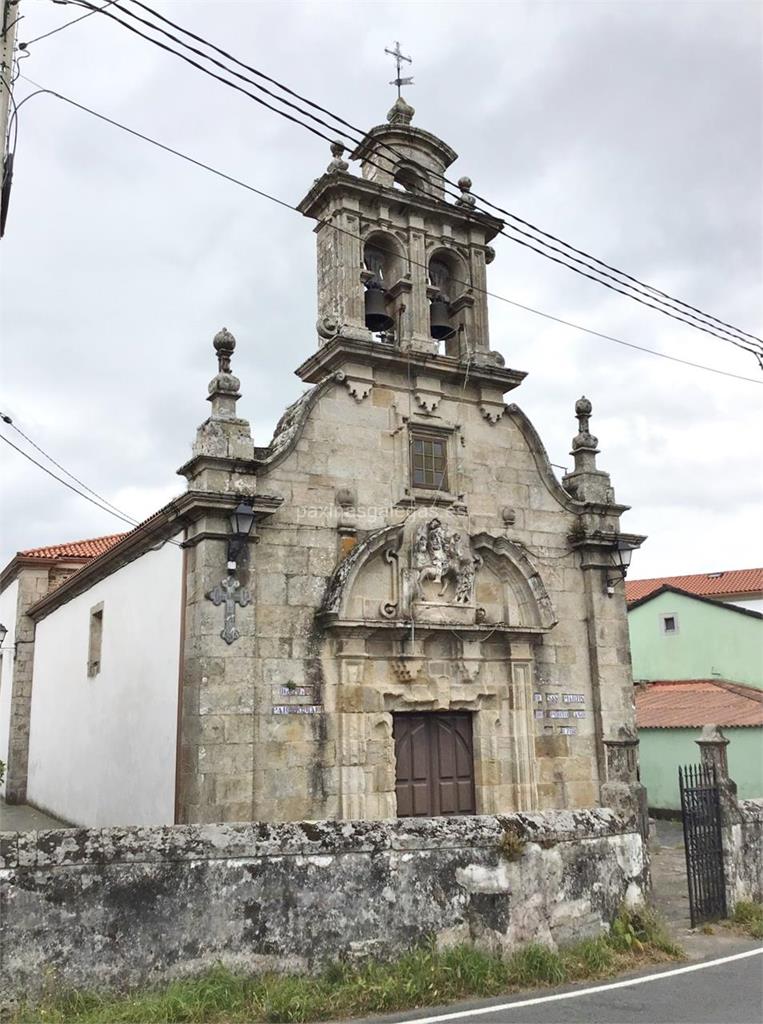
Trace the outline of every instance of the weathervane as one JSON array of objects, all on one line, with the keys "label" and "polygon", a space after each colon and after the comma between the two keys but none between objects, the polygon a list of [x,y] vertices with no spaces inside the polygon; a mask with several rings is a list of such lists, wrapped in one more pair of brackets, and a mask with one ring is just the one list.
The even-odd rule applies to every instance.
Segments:
[{"label": "weathervane", "polygon": [[404,85],[413,85],[413,77],[401,77],[402,61],[412,64],[412,58],[403,55],[400,49],[400,42],[396,41],[394,50],[385,47],[385,53],[395,58],[397,70],[397,77],[389,83],[397,86],[398,93],[398,97],[401,97],[401,87]]}]

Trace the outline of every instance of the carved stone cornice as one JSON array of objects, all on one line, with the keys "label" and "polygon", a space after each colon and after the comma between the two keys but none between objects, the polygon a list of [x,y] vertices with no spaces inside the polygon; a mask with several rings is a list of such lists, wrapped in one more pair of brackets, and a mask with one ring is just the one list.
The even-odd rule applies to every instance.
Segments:
[{"label": "carved stone cornice", "polygon": [[[416,623],[415,629],[417,637],[439,632],[451,635],[455,632],[459,635],[468,635],[471,640],[482,641],[494,635],[500,635],[516,641],[523,640],[530,642],[536,641],[548,632],[548,628],[541,626],[512,625],[505,623],[493,623],[459,624],[427,621]],[[317,612],[316,617],[324,629],[347,636],[359,634],[368,637],[380,630],[390,634],[394,639],[405,639],[411,634],[411,620],[391,620],[339,619],[334,615],[324,612]]]},{"label": "carved stone cornice", "polygon": [[436,410],[442,399],[441,379],[431,375],[416,373],[414,397],[417,404],[424,414],[430,415]]},{"label": "carved stone cornice", "polygon": [[398,206],[414,206],[419,212],[432,214],[438,223],[448,223],[454,226],[463,226],[469,223],[478,223],[484,232],[486,242],[492,240],[503,228],[503,221],[479,211],[474,211],[467,207],[445,204],[438,197],[430,196],[423,192],[407,193],[349,173],[334,172],[323,174],[314,184],[298,205],[297,209],[305,216],[316,219],[324,219],[329,211],[338,212],[346,208],[346,212],[357,215],[358,196],[373,201],[385,200]]},{"label": "carved stone cornice", "polygon": [[596,530],[584,535],[574,535],[569,538],[570,548],[581,553],[581,570],[600,569],[612,570],[611,554],[621,540],[635,549],[639,548],[648,538],[644,535]]},{"label": "carved stone cornice", "polygon": [[371,392],[373,388],[373,375],[372,370],[367,370],[363,373],[363,367],[360,373],[354,373],[341,371],[337,371],[336,376],[337,381],[345,386],[357,403],[361,403]]},{"label": "carved stone cornice", "polygon": [[[123,539],[84,566],[56,589],[29,609],[28,614],[37,622],[74,597],[90,588],[93,584],[108,576],[161,543],[165,543],[187,527],[207,515],[226,516],[236,507],[238,495],[192,490],[171,501],[156,513],[125,535]],[[271,515],[283,504],[283,497],[260,494],[250,498],[257,522]]]},{"label": "carved stone cornice", "polygon": [[443,381],[463,386],[465,380],[476,385],[484,385],[502,394],[519,386],[526,376],[525,372],[489,363],[471,364],[449,356],[421,353],[414,350],[403,351],[393,345],[383,345],[374,341],[364,341],[337,336],[328,342],[298,367],[296,373],[303,380],[310,383],[319,381],[337,370],[345,370],[347,363],[383,368],[388,371],[397,372],[405,379],[410,371]]}]

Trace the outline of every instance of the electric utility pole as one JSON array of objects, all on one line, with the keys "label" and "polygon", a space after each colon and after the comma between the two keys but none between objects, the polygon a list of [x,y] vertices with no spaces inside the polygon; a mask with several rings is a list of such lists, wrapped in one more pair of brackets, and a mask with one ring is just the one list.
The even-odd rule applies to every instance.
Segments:
[{"label": "electric utility pole", "polygon": [[20,0],[0,0],[2,4],[2,17],[0,41],[0,237],[3,236],[8,207],[13,167],[13,156],[9,151],[9,119],[11,103],[11,84],[16,33],[19,16]]}]

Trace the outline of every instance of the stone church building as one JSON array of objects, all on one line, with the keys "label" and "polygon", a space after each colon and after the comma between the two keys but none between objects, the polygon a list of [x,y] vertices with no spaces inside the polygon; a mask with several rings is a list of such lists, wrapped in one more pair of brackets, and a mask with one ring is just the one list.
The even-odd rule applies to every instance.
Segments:
[{"label": "stone church building", "polygon": [[268,446],[256,446],[241,408],[240,382],[232,371],[236,342],[225,328],[213,338],[219,370],[209,384],[209,413],[180,472],[188,484],[183,494],[64,577],[17,558],[2,575],[0,618],[9,630],[0,685],[0,757],[8,761],[7,793],[81,825],[389,818],[590,807],[609,803],[607,762],[619,743],[632,753],[632,684],[623,585],[614,563],[617,552],[644,539],[619,533],[621,513],[607,473],[597,467],[597,439],[589,432],[590,401],[575,403],[574,470],[558,480],[533,425],[510,397],[526,377],[490,345],[487,301],[488,271],[501,221],[477,211],[466,177],[457,202],[444,195],[442,176],[457,157],[449,145],[412,123],[413,109],[400,99],[350,156],[361,172],[352,174],[339,144],[325,173],[313,183],[298,208],[317,225],[317,335],[296,372],[309,388],[283,415]]}]

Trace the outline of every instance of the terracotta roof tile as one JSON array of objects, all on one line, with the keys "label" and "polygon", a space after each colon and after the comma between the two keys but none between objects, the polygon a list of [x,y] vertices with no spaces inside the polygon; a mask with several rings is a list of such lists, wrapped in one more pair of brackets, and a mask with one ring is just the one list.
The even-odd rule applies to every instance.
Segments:
[{"label": "terracotta roof tile", "polygon": [[692,594],[709,597],[752,595],[763,593],[763,568],[737,570],[627,581],[625,585],[626,599],[629,603],[642,598],[665,585],[672,586]]},{"label": "terracotta roof tile", "polygon": [[636,717],[639,728],[668,728],[699,727],[710,724],[722,727],[737,726],[763,726],[763,691],[740,684],[717,680],[688,680],[684,681],[658,681],[636,688]]},{"label": "terracotta roof tile", "polygon": [[18,553],[20,557],[48,559],[59,558],[64,559],[69,558],[84,559],[94,558],[108,550],[121,540],[126,534],[120,533],[112,535],[25,550]]}]

